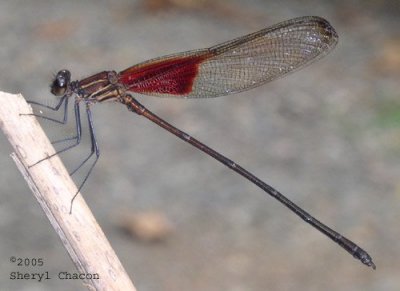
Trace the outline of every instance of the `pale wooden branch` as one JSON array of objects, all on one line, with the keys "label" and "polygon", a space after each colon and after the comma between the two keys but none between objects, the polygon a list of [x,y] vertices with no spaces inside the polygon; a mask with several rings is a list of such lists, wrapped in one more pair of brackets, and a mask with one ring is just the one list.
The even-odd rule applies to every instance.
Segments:
[{"label": "pale wooden branch", "polygon": [[101,290],[135,290],[134,286],[102,231],[80,194],[75,200],[72,214],[69,214],[71,200],[77,189],[58,156],[46,160],[32,167],[28,167],[44,157],[54,153],[54,149],[41,128],[35,117],[30,115],[19,115],[33,112],[21,95],[16,95],[0,92],[0,119],[0,127],[5,134],[15,151],[12,156],[18,167],[41,206],[71,257],[79,272],[85,274],[99,274],[100,280],[88,279],[84,281],[88,289]]}]

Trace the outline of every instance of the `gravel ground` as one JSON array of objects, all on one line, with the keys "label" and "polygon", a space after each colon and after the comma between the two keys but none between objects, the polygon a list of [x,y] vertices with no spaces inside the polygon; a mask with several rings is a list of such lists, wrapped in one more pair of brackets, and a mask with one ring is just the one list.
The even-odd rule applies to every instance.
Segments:
[{"label": "gravel ground", "polygon": [[[98,139],[102,152],[101,159],[83,190],[84,196],[139,290],[400,290],[400,227],[400,94],[400,5],[399,1],[260,1],[177,1],[51,1],[0,1],[1,68],[0,89],[44,102],[56,102],[48,91],[49,80],[59,69],[69,68],[75,80],[105,69],[121,70],[136,63],[165,54],[210,46],[293,17],[312,15],[325,16],[338,31],[340,43],[330,55],[309,67],[287,77],[242,94],[208,100],[178,100],[139,96],[139,100],[162,117],[223,153],[278,189],[321,220],[361,245],[373,256],[377,271],[366,268],[336,245],[293,215],[285,208],[250,183],[146,120],[134,115],[118,104],[104,104],[93,107]],[[0,290],[86,290],[81,281],[56,279],[58,271],[74,272],[75,268],[58,238],[9,157],[11,148],[2,135],[0,141],[0,160],[2,171],[0,178]],[[133,238],[120,229],[121,214],[145,214],[150,212],[165,216],[173,229],[156,243]],[[34,272],[50,271],[54,278],[44,281],[10,280],[11,271]],[[43,268],[19,268],[9,260],[10,256],[45,259]],[[85,139],[80,147],[62,158],[72,168],[90,148]],[[45,122],[44,126],[51,137],[70,131]],[[83,174],[74,178],[79,182]]]}]

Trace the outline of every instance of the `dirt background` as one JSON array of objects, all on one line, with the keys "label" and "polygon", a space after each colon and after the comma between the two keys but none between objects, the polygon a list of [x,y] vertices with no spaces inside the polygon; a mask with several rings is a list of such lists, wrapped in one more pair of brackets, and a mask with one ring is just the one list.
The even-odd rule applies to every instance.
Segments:
[{"label": "dirt background", "polygon": [[[260,190],[228,169],[144,119],[131,113],[118,104],[102,104],[93,108],[97,134],[102,153],[101,159],[83,190],[84,196],[138,289],[151,291],[164,290],[400,290],[400,81],[400,1],[269,1],[263,0],[209,1],[160,0],[144,1],[0,1],[0,90],[22,94],[27,98],[55,104],[47,87],[54,73],[63,68],[71,69],[73,79],[78,79],[96,72],[109,69],[121,70],[136,63],[158,56],[186,50],[207,47],[294,17],[316,15],[327,18],[339,33],[339,44],[331,54],[304,70],[245,93],[208,100],[184,100],[137,97],[140,101],[162,117],[231,158],[276,188],[317,217],[368,250],[377,266],[377,271],[367,268]],[[58,238],[9,157],[11,149],[4,136],[0,134],[0,290],[86,290],[80,281],[56,279],[56,274],[61,271],[75,272],[75,268]],[[120,227],[128,222],[122,216],[135,215],[141,219],[150,213],[161,215],[171,226],[171,231],[161,235],[158,243],[132,237]],[[49,271],[53,279],[42,282],[9,279],[11,270],[29,272]],[[33,258],[42,257],[46,263],[43,268],[19,268],[9,261],[10,256]],[[76,165],[90,149],[86,138],[80,147],[62,158],[70,168]],[[66,130],[44,121],[45,127],[50,136],[71,132],[72,125]],[[74,177],[78,183],[83,173]]]}]

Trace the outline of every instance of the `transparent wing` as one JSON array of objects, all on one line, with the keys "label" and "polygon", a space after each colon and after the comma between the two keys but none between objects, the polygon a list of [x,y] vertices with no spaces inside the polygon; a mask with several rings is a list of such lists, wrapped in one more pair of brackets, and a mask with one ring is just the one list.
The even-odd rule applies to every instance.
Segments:
[{"label": "transparent wing", "polygon": [[262,30],[215,46],[208,49],[197,50],[180,53],[151,60],[131,67],[119,73],[119,81],[130,91],[150,95],[189,98],[215,97],[240,92],[258,86],[304,67],[327,54],[337,43],[338,37],[333,27],[323,18],[310,16],[292,19]]}]

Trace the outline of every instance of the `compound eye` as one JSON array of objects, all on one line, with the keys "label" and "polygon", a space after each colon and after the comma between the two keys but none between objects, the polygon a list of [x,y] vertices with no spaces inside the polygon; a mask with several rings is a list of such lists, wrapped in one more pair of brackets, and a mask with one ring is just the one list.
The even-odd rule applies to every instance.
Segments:
[{"label": "compound eye", "polygon": [[63,96],[66,92],[70,83],[70,72],[66,70],[62,70],[58,72],[51,85],[51,93],[55,95],[56,96]]}]

